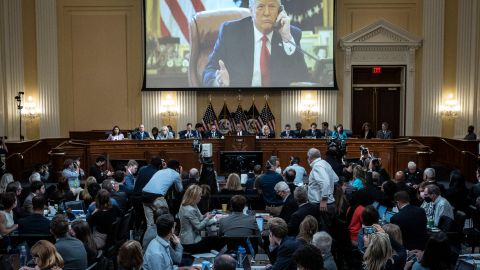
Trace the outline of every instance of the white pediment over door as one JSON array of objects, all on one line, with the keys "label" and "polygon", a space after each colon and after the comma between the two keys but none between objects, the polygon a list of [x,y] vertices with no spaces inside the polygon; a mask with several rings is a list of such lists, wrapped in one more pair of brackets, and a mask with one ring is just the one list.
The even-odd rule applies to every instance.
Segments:
[{"label": "white pediment over door", "polygon": [[415,66],[416,50],[421,47],[422,43],[421,38],[394,24],[382,19],[357,31],[347,35],[340,39],[340,46],[345,52],[344,57],[344,70],[339,72],[343,72],[344,76],[343,93],[343,124],[347,127],[351,128],[351,123],[352,113],[351,109],[352,103],[352,66],[359,65],[398,65],[406,67],[405,73],[405,84],[403,88],[402,100],[400,101],[402,109],[400,122],[401,126],[399,135],[413,135],[414,112],[415,78]]}]

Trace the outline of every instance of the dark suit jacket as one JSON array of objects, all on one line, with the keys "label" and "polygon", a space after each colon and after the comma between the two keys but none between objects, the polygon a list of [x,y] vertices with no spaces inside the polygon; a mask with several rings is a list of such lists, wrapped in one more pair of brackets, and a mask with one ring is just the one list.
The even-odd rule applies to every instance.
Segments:
[{"label": "dark suit jacket", "polygon": [[32,214],[23,218],[18,221],[18,228],[19,234],[40,234],[49,235],[50,233],[50,221],[41,214]]},{"label": "dark suit jacket", "polygon": [[279,216],[280,218],[284,219],[287,224],[290,220],[291,215],[296,211],[298,210],[298,205],[295,201],[293,197],[292,192],[287,198],[284,204],[281,212]]},{"label": "dark suit jacket", "polygon": [[302,138],[306,136],[306,131],[304,129],[298,130],[294,129],[296,130],[293,130],[293,131],[295,134],[297,138]]},{"label": "dark suit jacket", "polygon": [[151,165],[149,165],[141,168],[140,169],[137,176],[134,187],[133,192],[137,193],[141,193],[146,184],[150,181],[151,177],[159,170]]},{"label": "dark suit jacket", "polygon": [[322,137],[328,137],[332,136],[332,131],[328,129],[327,130],[321,129],[319,129],[320,132]]},{"label": "dark suit jacket", "polygon": [[295,251],[299,248],[299,242],[295,238],[291,237],[285,237],[282,241],[279,247],[270,252],[269,257],[272,264],[271,270],[296,270],[297,268],[292,256]]},{"label": "dark suit jacket", "polygon": [[375,135],[373,131],[371,130],[370,129],[367,133],[366,137],[365,138],[365,133],[366,132],[362,131],[362,138],[370,139],[375,138]]},{"label": "dark suit jacket", "polygon": [[184,130],[179,132],[179,138],[182,139],[198,138],[199,137],[197,131],[195,130],[191,130],[190,133],[190,137],[186,138],[187,130]]},{"label": "dark suit jacket", "polygon": [[406,249],[411,250],[416,249],[423,250],[427,239],[427,221],[425,212],[423,208],[411,205],[408,205],[400,209],[399,213],[398,213],[391,217],[390,222],[399,226],[402,233],[403,243]]},{"label": "dark suit jacket", "polygon": [[[248,131],[244,130],[242,130],[241,133],[240,137],[241,136],[247,136],[251,135]],[[232,131],[231,134],[231,136],[239,136],[237,131]]]},{"label": "dark suit jacket", "polygon": [[[136,140],[140,140],[142,139],[141,137],[141,133],[139,132],[137,132],[132,135],[132,139]],[[150,134],[146,131],[144,131],[143,140],[146,140],[150,139]]]},{"label": "dark suit jacket", "polygon": [[319,129],[315,129],[315,136],[313,133],[311,129],[308,129],[306,132],[306,136],[308,137],[321,138],[322,136],[322,134],[320,130]]},{"label": "dark suit jacket", "polygon": [[270,132],[268,136],[266,136],[261,132],[256,135],[259,136],[261,138],[275,138],[275,134],[274,132]]},{"label": "dark suit jacket", "polygon": [[288,235],[292,236],[296,236],[298,234],[299,230],[300,223],[302,222],[307,215],[311,215],[316,218],[319,223],[319,227],[320,229],[323,223],[321,219],[319,207],[320,206],[308,203],[307,203],[297,208],[299,209],[297,209],[291,216],[289,222],[287,223],[288,225]]},{"label": "dark suit jacket", "polygon": [[[254,53],[254,30],[252,17],[247,17],[240,20],[224,22],[220,29],[219,34],[212,53],[210,54],[208,62],[203,74],[203,85],[209,87],[214,86],[215,80],[215,74],[219,67],[218,61],[222,59],[230,75],[230,87],[240,87],[251,86],[253,73]],[[289,56],[285,53],[280,35],[278,31],[274,31],[271,40],[270,77],[270,86],[277,87],[288,86],[293,82],[299,82],[310,81],[303,53],[297,48],[293,54]],[[291,26],[291,33],[298,48],[300,46],[301,30],[295,27]]]},{"label": "dark suit jacket", "polygon": [[376,137],[380,139],[392,139],[392,132],[389,130],[385,131],[385,132],[384,134],[383,130],[379,130]]},{"label": "dark suit jacket", "polygon": [[256,235],[258,230],[257,224],[254,215],[249,216],[242,213],[234,212],[230,216],[220,219],[219,224],[219,236],[238,237],[249,236]]},{"label": "dark suit jacket", "polygon": [[296,138],[296,134],[291,130],[290,130],[288,135],[287,137],[286,131],[282,131],[280,137],[283,138]]},{"label": "dark suit jacket", "polygon": [[215,136],[212,135],[214,134],[210,131],[207,131],[205,135],[205,138],[217,138],[217,139],[222,137],[222,135],[218,130],[216,131],[215,132]]}]

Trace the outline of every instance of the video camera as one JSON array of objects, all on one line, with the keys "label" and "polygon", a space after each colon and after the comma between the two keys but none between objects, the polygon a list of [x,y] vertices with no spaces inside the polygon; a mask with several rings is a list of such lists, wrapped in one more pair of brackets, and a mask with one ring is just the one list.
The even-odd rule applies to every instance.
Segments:
[{"label": "video camera", "polygon": [[327,147],[327,155],[333,156],[339,159],[343,158],[346,154],[346,151],[347,145],[345,140],[341,140],[337,138],[331,138],[326,141]]},{"label": "video camera", "polygon": [[364,155],[368,154],[369,153],[369,149],[363,145],[361,145],[360,148],[361,154]]},{"label": "video camera", "polygon": [[211,158],[213,155],[213,151],[212,144],[210,143],[203,144],[201,140],[197,139],[194,139],[192,142],[192,147],[194,152],[200,154],[201,157],[207,157]]}]

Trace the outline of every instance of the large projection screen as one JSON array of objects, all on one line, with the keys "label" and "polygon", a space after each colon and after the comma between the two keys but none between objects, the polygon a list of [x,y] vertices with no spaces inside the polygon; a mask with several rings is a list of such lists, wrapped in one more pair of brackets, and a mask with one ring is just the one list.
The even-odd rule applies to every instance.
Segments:
[{"label": "large projection screen", "polygon": [[143,90],[180,90],[269,88],[282,90],[323,89],[336,90],[334,51],[334,14],[335,0],[144,0],[145,24],[145,72]]}]

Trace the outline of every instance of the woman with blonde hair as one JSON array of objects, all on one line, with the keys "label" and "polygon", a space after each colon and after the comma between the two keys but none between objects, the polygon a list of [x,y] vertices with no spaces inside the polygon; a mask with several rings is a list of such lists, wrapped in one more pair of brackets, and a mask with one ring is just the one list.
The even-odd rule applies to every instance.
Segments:
[{"label": "woman with blonde hair", "polygon": [[390,238],[403,245],[402,234],[399,226],[395,224],[391,223],[389,223],[382,226],[382,227],[386,234],[387,233]]},{"label": "woman with blonde hair", "polygon": [[405,263],[407,255],[405,248],[394,239],[390,238],[388,234],[377,224],[374,224],[375,233],[366,235],[364,237],[364,241],[366,248],[363,258],[364,270],[387,270],[402,269]]},{"label": "woman with blonde hair", "polygon": [[304,219],[300,224],[299,229],[299,233],[297,237],[298,241],[303,244],[308,244],[312,242],[313,235],[318,231],[318,223],[316,219],[311,215],[307,215]]},{"label": "woman with blonde hair", "polygon": [[223,189],[221,193],[226,194],[239,195],[243,195],[244,193],[243,189],[241,185],[241,181],[239,175],[235,173],[232,173],[228,176],[225,188]]},{"label": "woman with blonde hair", "polygon": [[192,185],[187,188],[184,194],[178,214],[180,222],[180,239],[185,251],[193,254],[198,253],[206,252],[210,251],[210,245],[207,239],[201,237],[201,231],[206,229],[208,222],[212,219],[213,215],[209,213],[202,215],[197,205],[200,201],[202,197],[202,188],[197,185]]},{"label": "woman with blonde hair", "polygon": [[5,193],[7,188],[8,184],[14,182],[14,180],[13,175],[9,173],[5,173],[1,178],[0,183],[0,193]]},{"label": "woman with blonde hair", "polygon": [[36,264],[35,268],[31,268],[26,266],[20,268],[20,270],[61,270],[64,265],[64,260],[58,252],[53,244],[46,240],[40,240],[33,245],[30,251],[32,258],[33,262]]},{"label": "woman with blonde hair", "polygon": [[258,137],[263,138],[274,138],[275,136],[274,132],[271,131],[268,125],[263,125],[261,130],[259,134],[258,132]]},{"label": "woman with blonde hair", "polygon": [[138,241],[133,240],[129,240],[122,245],[119,250],[117,258],[118,266],[118,270],[138,270],[142,268],[143,262],[143,253],[141,245]]}]

